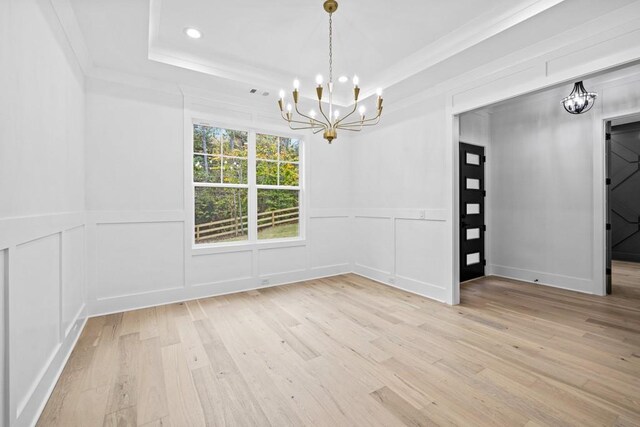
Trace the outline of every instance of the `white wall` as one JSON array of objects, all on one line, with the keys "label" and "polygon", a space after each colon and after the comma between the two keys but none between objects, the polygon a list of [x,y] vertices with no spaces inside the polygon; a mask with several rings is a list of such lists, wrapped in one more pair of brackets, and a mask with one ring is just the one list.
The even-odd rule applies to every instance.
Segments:
[{"label": "white wall", "polygon": [[280,121],[263,114],[278,108],[273,104],[254,106],[247,100],[222,100],[188,93],[188,88],[162,91],[89,78],[87,85],[87,109],[86,184],[89,231],[89,301],[91,314],[96,314],[261,287],[350,271],[349,258],[349,153],[347,143],[339,141],[329,146],[317,137],[305,140],[307,202],[305,206],[306,240],[286,243],[264,243],[223,248],[193,249],[191,245],[191,228],[192,208],[189,190],[191,169],[190,136],[192,118],[206,119],[215,124],[248,128],[282,130]]},{"label": "white wall", "polygon": [[2,2],[2,88],[3,98],[1,115],[0,172],[0,275],[3,292],[3,333],[7,335],[2,351],[9,375],[3,377],[4,424],[15,426],[31,425],[44,404],[61,368],[81,328],[84,318],[84,77],[69,47],[49,2],[30,0]]},{"label": "white wall", "polygon": [[449,153],[445,141],[445,100],[443,96],[432,98],[409,113],[402,111],[386,115],[380,127],[367,129],[355,137],[351,143],[352,153],[352,184],[355,245],[353,252],[354,272],[442,301],[446,301],[446,290],[451,284],[451,272],[446,265],[452,261],[447,249],[451,244],[447,236],[446,191],[447,172],[446,163]]},{"label": "white wall", "polygon": [[594,231],[600,226],[593,212],[599,208],[593,194],[604,187],[602,180],[594,180],[595,169],[600,169],[604,145],[602,130],[602,118],[636,109],[640,111],[640,68],[625,69],[625,78],[620,80],[617,72],[584,81],[589,90],[598,92],[599,96],[593,109],[583,115],[569,115],[563,109],[558,101],[571,89],[571,85],[537,94],[522,97],[495,108],[490,115],[490,155],[487,165],[487,173],[492,186],[487,206],[491,218],[487,223],[491,242],[488,246],[490,269],[494,274],[530,281],[537,280],[542,283],[588,293],[601,293],[602,281],[593,268],[599,254],[594,248],[596,241]]}]

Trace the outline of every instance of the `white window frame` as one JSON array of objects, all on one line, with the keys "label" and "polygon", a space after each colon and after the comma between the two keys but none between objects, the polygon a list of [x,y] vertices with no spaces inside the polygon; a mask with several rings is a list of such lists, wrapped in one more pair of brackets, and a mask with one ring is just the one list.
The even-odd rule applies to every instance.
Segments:
[{"label": "white window frame", "polygon": [[[190,246],[193,252],[214,252],[237,249],[244,250],[254,247],[269,247],[288,246],[292,244],[303,244],[306,240],[306,205],[305,182],[305,152],[306,142],[303,135],[292,133],[281,128],[275,128],[267,126],[249,126],[245,124],[223,122],[198,115],[194,115],[187,122],[185,152],[186,156],[185,163],[186,188],[188,204],[186,211],[188,216]],[[197,183],[193,181],[193,159],[194,153],[193,149],[194,125],[199,125],[248,132],[247,179],[247,184],[213,183]],[[199,244],[195,243],[195,186],[203,187],[226,188],[248,188],[248,239],[242,241]],[[298,186],[258,185],[256,177],[256,134],[264,134],[299,140]],[[299,218],[298,236],[287,238],[258,240],[257,231],[257,189],[298,190]]]}]

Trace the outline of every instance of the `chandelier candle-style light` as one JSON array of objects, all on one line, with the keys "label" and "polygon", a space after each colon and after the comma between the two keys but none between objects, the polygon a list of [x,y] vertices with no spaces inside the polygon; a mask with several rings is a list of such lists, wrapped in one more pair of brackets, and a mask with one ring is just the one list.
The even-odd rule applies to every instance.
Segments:
[{"label": "chandelier candle-style light", "polygon": [[[323,78],[321,74],[316,77],[316,93],[318,101],[320,116],[313,109],[306,115],[300,112],[298,107],[300,82],[296,79],[293,83],[293,105],[285,102],[285,94],[283,90],[280,91],[278,103],[282,116],[293,130],[312,129],[315,134],[323,131],[323,137],[330,143],[337,138],[337,130],[360,131],[363,127],[376,125],[380,119],[383,101],[381,88],[377,90],[377,110],[374,117],[366,118],[366,111],[364,106],[358,107],[358,99],[360,90],[358,76],[353,77],[353,89],[354,105],[352,111],[340,118],[340,113],[333,104],[333,93],[334,87],[333,80],[332,57],[332,16],[339,6],[336,0],[326,0],[323,5],[325,10],[329,15],[329,79],[326,86],[328,91],[328,112],[323,107]],[[347,121],[357,110],[360,118]],[[302,119],[294,119],[293,109]]]}]

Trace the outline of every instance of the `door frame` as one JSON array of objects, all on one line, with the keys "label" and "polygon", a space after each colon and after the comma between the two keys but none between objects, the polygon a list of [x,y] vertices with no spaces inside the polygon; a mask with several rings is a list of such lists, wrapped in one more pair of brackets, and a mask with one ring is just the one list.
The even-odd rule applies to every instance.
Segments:
[{"label": "door frame", "polygon": [[[606,258],[607,254],[606,237],[607,210],[605,164],[607,159],[605,142],[606,126],[607,121],[633,116],[640,114],[640,107],[622,109],[615,111],[604,111],[603,105],[601,101],[592,109],[593,119],[593,136],[592,140],[593,158],[593,172],[592,187],[593,191],[592,232],[592,295],[606,296]],[[450,291],[447,296],[447,303],[455,305],[460,303],[460,274],[459,238],[460,232],[458,199],[459,201],[459,159],[460,125],[459,115],[494,104],[510,97],[497,97],[489,102],[481,102],[471,107],[458,110],[453,107],[453,99],[449,96],[447,100],[447,109],[446,113],[447,131],[451,132],[447,139],[452,142],[448,159],[452,176],[450,176],[450,195],[449,204],[451,208],[451,243],[450,252],[452,256],[451,271],[452,282]],[[601,88],[602,92],[611,87],[622,83],[616,82],[604,83]],[[485,240],[485,252],[490,238],[489,227]],[[519,93],[513,97],[525,96],[534,90]],[[490,268],[484,270],[487,276],[492,274]],[[624,82],[635,81],[635,77]],[[570,84],[575,78],[564,83]],[[489,258],[486,267],[490,267]]]},{"label": "door frame", "polygon": [[[604,151],[603,154],[603,167],[605,175],[604,179],[611,178],[606,176],[608,169],[608,164],[610,155],[607,149],[606,144],[607,123],[615,120],[631,118],[640,120],[640,109],[628,109],[624,111],[602,116],[600,123],[601,127],[600,141],[602,141]],[[608,261],[612,255],[612,248],[607,235],[608,231],[606,225],[610,219],[610,211],[609,186],[604,182],[602,189],[604,203],[603,204],[604,227],[603,252],[605,269],[603,279],[603,291],[602,295],[607,295],[607,284],[608,280],[606,272]],[[611,276],[614,276],[612,271]]]}]

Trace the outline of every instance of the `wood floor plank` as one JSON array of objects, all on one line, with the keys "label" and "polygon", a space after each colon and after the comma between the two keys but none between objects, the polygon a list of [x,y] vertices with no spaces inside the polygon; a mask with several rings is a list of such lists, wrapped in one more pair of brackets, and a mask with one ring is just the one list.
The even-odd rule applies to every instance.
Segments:
[{"label": "wood floor plank", "polygon": [[186,425],[195,427],[204,426],[205,422],[201,404],[185,357],[185,353],[181,343],[171,345],[162,347],[162,363],[164,374],[166,392],[170,419],[174,420],[173,424],[177,426]]},{"label": "wood floor plank", "polygon": [[103,427],[135,427],[138,425],[137,420],[137,415],[136,411],[134,407],[128,407],[105,415],[103,423]]},{"label": "wood floor plank", "polygon": [[461,306],[451,307],[351,274],[295,284],[90,318],[39,420],[37,426],[275,426],[425,426],[436,425],[513,426],[640,426],[640,264],[615,262],[613,295],[599,297],[495,277],[482,278],[461,286]]},{"label": "wood floor plank", "polygon": [[434,426],[440,425],[428,418],[428,416],[420,411],[404,400],[389,388],[386,386],[371,393],[372,397],[396,416],[401,422],[407,426],[415,427]]},{"label": "wood floor plank", "polygon": [[[118,363],[116,376],[112,386],[106,413],[109,414],[125,409],[136,406],[138,395],[138,388],[137,377],[139,374],[139,367],[138,360],[140,348],[139,333],[132,333],[120,336],[118,344],[118,353],[117,357]],[[125,413],[129,414],[130,411]]]},{"label": "wood floor plank", "polygon": [[145,424],[168,416],[168,401],[165,388],[164,373],[161,350],[160,341],[158,337],[141,340],[140,346],[139,361],[137,380],[137,422],[140,424]]}]

